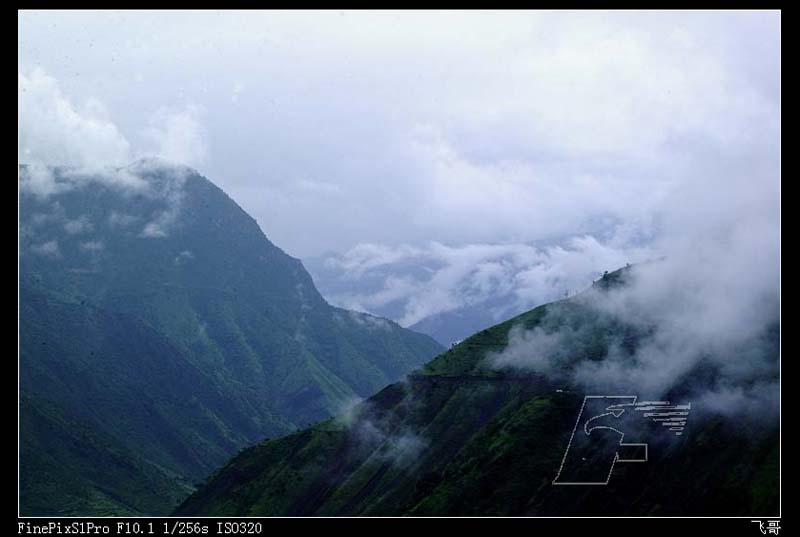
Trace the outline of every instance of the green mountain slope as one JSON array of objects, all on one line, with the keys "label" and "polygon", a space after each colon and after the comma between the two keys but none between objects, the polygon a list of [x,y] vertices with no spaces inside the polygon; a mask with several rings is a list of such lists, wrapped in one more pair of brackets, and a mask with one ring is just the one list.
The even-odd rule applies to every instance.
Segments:
[{"label": "green mountain slope", "polygon": [[[324,302],[301,263],[270,243],[253,220],[217,187],[194,171],[144,161],[126,169],[88,173],[65,169],[40,170],[21,167],[23,181],[46,172],[45,188],[20,188],[20,269],[21,513],[30,514],[167,513],[191,487],[242,447],[330,416],[355,399],[367,396],[435,356],[442,348],[430,338],[404,329],[388,320],[335,308]],[[86,431],[86,446],[75,440],[76,431]]]},{"label": "green mountain slope", "polygon": [[[327,420],[310,428],[245,450],[219,470],[175,512],[182,515],[740,515],[748,514],[775,515],[778,510],[778,417],[767,410],[757,417],[731,416],[701,409],[693,411],[684,434],[651,437],[649,461],[643,464],[617,464],[607,486],[553,486],[585,394],[577,386],[566,386],[555,371],[545,375],[491,366],[493,353],[507,347],[512,327],[566,332],[560,348],[562,368],[580,360],[604,361],[612,345],[632,353],[648,340],[648,330],[625,323],[611,315],[600,315],[586,300],[604,300],[606,291],[624,284],[625,270],[607,275],[585,295],[546,305],[472,336],[402,382],[386,388],[341,418]],[[765,336],[770,357],[777,363],[777,329],[770,329]],[[678,400],[696,393],[688,381],[667,395]],[[702,364],[694,373],[712,383],[716,372]],[[601,464],[599,453],[587,462]]]},{"label": "green mountain slope", "polygon": [[163,512],[190,493],[193,488],[178,476],[148,462],[115,438],[86,423],[67,418],[59,408],[43,399],[23,394],[21,398],[21,442],[25,447],[21,455],[21,503],[29,512],[44,513],[56,516],[69,516],[78,513],[91,513],[97,516],[122,515],[130,516]]}]

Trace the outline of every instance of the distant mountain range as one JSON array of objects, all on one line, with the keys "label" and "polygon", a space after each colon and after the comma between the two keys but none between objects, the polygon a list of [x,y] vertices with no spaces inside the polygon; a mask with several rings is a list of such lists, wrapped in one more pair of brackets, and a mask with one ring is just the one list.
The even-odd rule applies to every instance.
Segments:
[{"label": "distant mountain range", "polygon": [[[510,290],[471,288],[467,284],[458,286],[460,304],[455,301],[452,306],[442,311],[425,312],[408,319],[408,312],[417,296],[428,296],[435,300],[433,289],[426,294],[426,287],[433,287],[430,281],[434,274],[445,267],[443,263],[428,259],[401,259],[370,267],[366,270],[350,273],[341,254],[330,254],[322,257],[309,258],[304,261],[322,294],[334,303],[362,311],[367,311],[400,322],[405,319],[409,329],[429,335],[443,345],[448,346],[476,332],[523,311],[524,307],[520,305]],[[447,303],[446,297],[439,297],[439,304]],[[396,294],[390,290],[395,285],[400,288]]]},{"label": "distant mountain range", "polygon": [[614,229],[611,222],[604,227],[597,223],[595,232],[551,238],[528,244],[516,243],[446,245],[434,242],[420,246],[403,245],[394,247],[374,244],[360,244],[344,253],[331,252],[303,260],[322,294],[334,304],[390,318],[411,329],[429,335],[446,346],[541,304],[574,294],[586,288],[606,270],[612,270],[634,260],[628,257],[640,255],[645,245],[641,240],[630,240],[625,248],[608,246],[605,242]]},{"label": "distant mountain range", "polygon": [[[274,515],[602,515],[743,515],[776,516],[779,511],[779,419],[775,408],[765,406],[740,413],[701,403],[706,392],[721,384],[728,373],[709,351],[662,396],[673,402],[687,401],[692,409],[684,425],[672,429],[650,416],[633,429],[625,429],[627,443],[646,442],[649,448],[627,446],[638,453],[627,458],[641,463],[614,462],[622,446],[618,430],[579,428],[577,418],[591,389],[567,380],[561,373],[578,364],[608,365],[611,355],[634,368],[637,354],[652,342],[653,328],[618,317],[610,307],[629,284],[632,268],[606,274],[584,293],[539,307],[474,335],[442,354],[405,381],[389,386],[348,412],[301,431],[248,448],[223,467],[177,509],[177,515],[267,516]],[[587,439],[590,435],[615,442],[585,453],[574,463],[578,469],[613,468],[604,486],[557,486],[554,482],[564,465],[575,434]],[[775,320],[748,340],[749,359],[764,362],[739,388],[778,378],[779,327],[776,307]],[[539,360],[549,351],[556,359],[548,372],[510,368],[511,359]],[[538,334],[539,340],[516,355],[511,351],[521,334]],[[623,376],[617,380],[620,395],[636,394],[641,386]],[[627,415],[611,406],[596,417],[613,420]],[[650,405],[668,407],[663,400]]]},{"label": "distant mountain range", "polygon": [[140,161],[126,168],[95,170],[20,165],[20,365],[20,494],[22,515],[166,514],[204,478],[242,448],[269,437],[283,435],[337,413],[360,398],[367,397],[433,358],[443,348],[430,337],[407,330],[387,319],[334,307],[324,301],[302,264],[271,243],[252,218],[216,186],[195,171],[154,161]]}]

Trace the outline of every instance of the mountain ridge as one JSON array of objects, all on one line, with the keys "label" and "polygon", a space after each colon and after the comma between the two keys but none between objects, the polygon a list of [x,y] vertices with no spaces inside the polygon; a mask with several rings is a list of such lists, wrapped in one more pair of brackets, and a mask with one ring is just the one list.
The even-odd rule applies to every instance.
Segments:
[{"label": "mountain ridge", "polygon": [[[644,465],[619,465],[607,487],[558,487],[553,484],[586,392],[552,373],[488,367],[488,360],[507,347],[512,328],[556,330],[563,326],[583,326],[562,343],[569,358],[602,361],[613,342],[627,342],[632,352],[650,335],[586,308],[588,298],[600,299],[625,285],[630,268],[606,274],[581,296],[546,304],[467,338],[401,382],[388,386],[344,416],[328,419],[310,428],[248,448],[218,470],[174,512],[180,516],[460,516],[713,515],[778,514],[778,415],[730,416],[708,409],[693,410],[684,435],[665,435],[646,428],[633,432],[653,434],[650,460]],[[664,395],[679,402],[690,393],[679,387]],[[600,465],[600,457],[589,461]],[[777,353],[771,346],[764,352]]]}]

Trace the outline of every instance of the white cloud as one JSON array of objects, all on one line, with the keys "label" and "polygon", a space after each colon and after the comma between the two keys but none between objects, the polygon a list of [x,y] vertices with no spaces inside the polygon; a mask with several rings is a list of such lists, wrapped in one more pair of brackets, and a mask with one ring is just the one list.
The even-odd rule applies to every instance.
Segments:
[{"label": "white cloud", "polygon": [[340,424],[348,428],[349,433],[361,449],[369,450],[373,459],[380,461],[387,461],[400,468],[411,466],[418,460],[419,456],[428,446],[428,442],[426,438],[406,427],[394,428],[387,426],[386,420],[377,419],[375,406],[369,401],[362,402],[352,397],[342,402],[336,420]]},{"label": "white cloud", "polygon": [[87,233],[93,231],[94,227],[92,223],[89,220],[87,216],[83,215],[73,220],[69,220],[64,224],[64,228],[67,233],[73,235]]},{"label": "white cloud", "polygon": [[[21,191],[30,193],[42,199],[77,188],[83,188],[93,185],[101,185],[115,189],[125,194],[136,193],[148,193],[150,186],[144,178],[131,169],[91,164],[67,168],[61,168],[57,171],[52,167],[39,163],[34,163],[26,166],[20,170],[19,185]],[[71,232],[80,232],[77,222],[66,229]]]},{"label": "white cloud", "polygon": [[35,253],[44,256],[48,257],[57,258],[61,257],[59,245],[56,240],[51,240],[40,244],[36,244],[31,246],[31,250]]},{"label": "white cloud", "polygon": [[509,333],[509,344],[504,351],[496,354],[491,354],[486,358],[492,367],[503,368],[521,369],[549,375],[552,379],[557,379],[560,362],[565,359],[564,353],[566,349],[565,343],[568,339],[567,334],[571,330],[567,328],[556,332],[546,332],[540,328],[526,331],[515,325]]},{"label": "white cloud", "polygon": [[75,176],[89,176],[98,175],[110,181],[116,181],[123,185],[132,186],[139,179],[122,167],[143,155],[157,157],[178,165],[200,166],[206,161],[207,145],[204,128],[201,123],[202,112],[200,107],[188,104],[184,107],[175,109],[162,106],[150,113],[143,134],[147,142],[140,147],[132,148],[128,140],[112,120],[105,104],[93,96],[87,97],[82,107],[76,106],[60,89],[59,82],[39,67],[18,74],[19,118],[19,163],[34,165],[30,169],[35,171],[26,187],[40,195],[55,193],[59,188],[43,170],[42,165],[69,166]]},{"label": "white cloud", "polygon": [[348,311],[348,314],[354,322],[369,329],[389,330],[391,329],[391,325],[386,319],[376,316],[366,314],[355,311]]},{"label": "white cloud", "polygon": [[104,108],[95,98],[89,96],[83,108],[78,108],[62,93],[56,80],[37,67],[27,74],[18,73],[19,117],[19,134],[20,162],[77,166],[92,165],[125,164],[130,158],[130,144],[108,118]]},{"label": "white cloud", "polygon": [[[652,248],[666,256],[661,261],[634,266],[630,285],[603,295],[593,291],[576,299],[598,313],[639,328],[647,335],[632,355],[617,341],[603,360],[584,360],[568,366],[566,376],[575,384],[600,390],[633,389],[657,398],[676,386],[690,389],[711,410],[718,411],[724,406],[735,413],[759,403],[762,412],[776,408],[778,360],[777,341],[767,332],[776,328],[780,312],[780,217],[779,178],[773,156],[744,167],[737,160],[706,171],[706,181],[686,184],[665,200],[660,210],[662,230]],[[508,350],[492,358],[495,364],[550,372],[565,365],[564,357],[549,357],[549,342],[575,339],[570,328],[553,332],[513,333]],[[714,372],[713,380],[696,374],[700,365]]]},{"label": "white cloud", "polygon": [[[780,12],[495,12],[235,12],[22,14],[21,65],[42,65],[61,80],[69,80],[70,94],[97,96],[129,132],[141,133],[141,122],[160,109],[141,145],[168,158],[204,163],[205,171],[259,220],[269,237],[296,255],[307,256],[330,250],[347,251],[360,242],[418,245],[432,239],[445,244],[527,242],[555,236],[598,231],[608,221],[650,226],[654,207],[683,184],[704,181],[705,169],[758,146],[762,152],[775,152],[775,133],[780,123]],[[89,51],[73,39],[78,30],[90,36],[95,46]]]},{"label": "white cloud", "polygon": [[131,225],[137,221],[138,217],[135,216],[117,212],[118,211],[112,211],[109,215],[108,220],[108,224],[113,228],[123,228]]},{"label": "white cloud", "polygon": [[194,259],[194,254],[189,250],[182,250],[178,255],[173,258],[173,264],[176,266],[181,266]]},{"label": "white cloud", "polygon": [[152,184],[148,195],[160,201],[163,205],[143,227],[140,236],[146,238],[162,238],[168,236],[171,230],[177,225],[182,210],[185,193],[184,186],[190,172],[190,168],[158,160],[149,159],[137,162],[133,167],[134,173],[145,174],[152,172],[161,173],[168,169],[169,173],[162,180]]},{"label": "white cloud", "polygon": [[[525,244],[475,244],[453,247],[433,242],[423,247],[404,245],[394,248],[385,245],[361,244],[342,255],[325,257],[316,280],[323,290],[334,289],[325,297],[343,307],[385,315],[388,307],[394,305],[400,312],[394,317],[402,326],[408,326],[434,315],[467,307],[494,310],[494,319],[499,321],[543,303],[586,288],[599,273],[653,256],[651,251],[628,244],[616,246],[613,239],[601,242],[590,236],[579,236],[566,240],[563,244],[537,247]],[[365,289],[364,281],[377,281],[377,287]]]},{"label": "white cloud", "polygon": [[134,170],[129,167],[120,167],[102,166],[98,164],[87,164],[79,167],[63,170],[60,174],[61,181],[69,188],[80,188],[94,183],[114,188],[126,193],[146,193],[149,188],[148,182]]},{"label": "white cloud", "polygon": [[168,161],[195,167],[202,165],[205,161],[207,152],[204,131],[200,121],[201,109],[193,105],[187,105],[183,110],[173,110],[166,108],[159,108],[151,117],[145,135],[155,146],[155,154]]},{"label": "white cloud", "polygon": [[20,179],[19,186],[21,190],[31,193],[40,198],[45,198],[53,194],[69,189],[71,185],[64,183],[57,183],[52,171],[48,166],[41,164],[32,164],[27,167],[27,173],[20,174]]},{"label": "white cloud", "polygon": [[94,252],[102,251],[105,247],[103,241],[97,240],[91,240],[93,241],[88,241],[80,243],[80,248],[85,251]]}]

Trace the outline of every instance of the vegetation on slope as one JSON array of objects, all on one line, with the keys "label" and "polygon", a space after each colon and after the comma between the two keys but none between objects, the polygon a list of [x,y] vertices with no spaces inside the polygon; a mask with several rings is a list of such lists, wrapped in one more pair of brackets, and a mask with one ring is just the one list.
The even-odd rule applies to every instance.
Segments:
[{"label": "vegetation on slope", "polygon": [[[490,367],[489,356],[506,347],[512,327],[555,329],[571,326],[562,348],[564,365],[581,360],[604,360],[610,344],[622,342],[632,353],[648,336],[647,330],[630,326],[587,307],[583,297],[548,304],[475,335],[441,355],[404,382],[387,387],[348,414],[282,438],[271,440],[240,453],[183,503],[176,513],[186,515],[635,515],[776,515],[778,507],[778,417],[765,414],[755,419],[700,412],[690,418],[684,435],[655,439],[647,464],[619,464],[606,487],[561,487],[552,485],[583,401],[584,391],[556,380],[558,376]],[[610,274],[595,285],[596,297],[624,283],[625,271]]]}]

